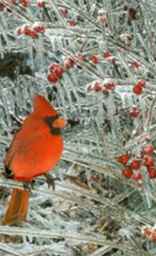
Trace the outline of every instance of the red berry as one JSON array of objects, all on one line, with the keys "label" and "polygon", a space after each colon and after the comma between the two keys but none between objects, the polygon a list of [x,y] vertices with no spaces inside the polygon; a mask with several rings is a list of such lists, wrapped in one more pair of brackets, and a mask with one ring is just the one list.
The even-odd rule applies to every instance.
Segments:
[{"label": "red berry", "polygon": [[117,156],[117,161],[122,164],[125,165],[127,164],[129,159],[129,155],[127,154],[123,154],[125,155],[122,155],[118,157]]},{"label": "red berry", "polygon": [[110,62],[114,65],[116,63],[116,59],[115,58],[111,53],[112,52],[106,51],[105,50],[103,57],[104,55],[104,59],[105,59],[109,62]]},{"label": "red berry", "polygon": [[135,106],[133,106],[129,112],[129,115],[134,118],[138,117],[140,113],[139,109]]},{"label": "red berry", "polygon": [[93,85],[93,90],[97,92],[102,91],[102,89],[103,85],[99,82],[95,82],[94,87]]},{"label": "red berry", "polygon": [[66,59],[65,58],[63,65],[64,65],[64,69],[68,70],[69,69],[73,67],[75,63],[74,59],[70,57]]},{"label": "red berry", "polygon": [[152,157],[149,155],[144,155],[144,165],[150,167],[148,166],[153,166],[154,165],[154,161]]},{"label": "red berry", "polygon": [[89,85],[87,89],[88,91],[101,92],[102,90],[103,85],[98,81],[95,82]]},{"label": "red berry", "polygon": [[152,233],[152,229],[149,227],[144,227],[143,230],[143,234],[147,237],[149,238],[150,237]]},{"label": "red berry", "polygon": [[103,91],[103,85],[99,82],[95,82],[94,84],[90,84],[87,88],[88,91],[101,92]]},{"label": "red berry", "polygon": [[139,85],[143,87],[145,87],[145,80],[142,79],[138,81],[137,85]]},{"label": "red berry", "polygon": [[54,73],[55,75],[56,76],[58,77],[56,78],[61,78],[64,72],[64,70],[61,66],[60,64],[54,63],[50,65],[49,68],[50,72]]},{"label": "red berry", "polygon": [[113,57],[110,51],[105,51],[104,54],[104,58],[106,59],[112,57]]},{"label": "red berry", "polygon": [[35,22],[32,27],[32,31],[33,30],[38,33],[41,33],[45,32],[45,28],[43,24],[39,22]]},{"label": "red berry", "polygon": [[134,85],[133,90],[133,92],[137,95],[138,95],[142,94],[144,86],[145,86],[145,80],[140,80]]},{"label": "red berry", "polygon": [[49,82],[56,83],[59,79],[56,75],[55,73],[49,73],[47,78]]},{"label": "red berry", "polygon": [[115,89],[116,85],[113,81],[109,81],[111,82],[108,82],[104,85],[106,90],[110,90],[111,91]]},{"label": "red berry", "polygon": [[154,229],[153,228],[150,238],[150,240],[156,242],[156,230]]},{"label": "red berry", "polygon": [[90,84],[89,85],[88,87],[87,85],[87,90],[90,91],[99,92],[103,91],[103,86],[101,82],[99,81],[95,81]]},{"label": "red berry", "polygon": [[102,25],[107,26],[108,24],[108,22],[107,15],[98,15],[97,17],[97,21]]},{"label": "red berry", "polygon": [[30,30],[28,34],[29,36],[33,38],[33,39],[38,38],[38,33],[36,31],[32,30]]},{"label": "red berry", "polygon": [[122,175],[126,177],[127,178],[131,178],[133,174],[133,172],[131,168],[128,167],[122,170]]},{"label": "red berry", "polygon": [[131,177],[131,179],[138,181],[139,180],[143,179],[143,177],[140,171],[136,171]]},{"label": "red berry", "polygon": [[21,28],[21,29],[23,33],[23,34],[28,35],[30,34],[28,33],[32,30],[31,29],[29,25],[23,25]]},{"label": "red berry", "polygon": [[37,0],[37,7],[42,8],[46,7],[45,6],[45,1],[43,0]]},{"label": "red berry", "polygon": [[94,64],[98,64],[99,62],[99,57],[97,55],[93,55],[90,57],[90,61]]},{"label": "red berry", "polygon": [[146,238],[151,240],[151,236],[152,232],[150,227],[143,227],[142,232],[142,233]]},{"label": "red berry", "polygon": [[59,7],[59,11],[60,15],[66,18],[68,15],[68,9],[64,7],[60,8]]},{"label": "red berry", "polygon": [[78,60],[80,62],[82,62],[86,60],[85,56],[81,55],[83,54],[79,54],[75,56]]},{"label": "red berry", "polygon": [[156,178],[156,168],[154,167],[148,167],[147,169],[149,178],[153,179]]},{"label": "red berry", "polygon": [[68,23],[71,27],[76,26],[76,21],[72,20],[68,20]]},{"label": "red berry", "polygon": [[30,0],[20,0],[19,3],[25,7],[27,7],[29,4]]},{"label": "red berry", "polygon": [[154,151],[154,148],[152,144],[149,144],[145,146],[143,150],[144,153],[147,154],[151,155]]},{"label": "red berry", "polygon": [[156,242],[156,231],[155,227],[144,227],[142,231],[143,235],[151,241]]},{"label": "red berry", "polygon": [[137,17],[137,10],[132,7],[131,6],[128,10],[128,17],[130,21],[133,20],[137,19],[136,15]]},{"label": "red berry", "polygon": [[140,85],[136,84],[133,88],[133,92],[137,95],[141,95],[143,91],[143,87]]},{"label": "red berry", "polygon": [[132,69],[133,68],[134,70],[138,70],[141,66],[141,65],[138,61],[134,61],[130,63]]},{"label": "red berry", "polygon": [[25,35],[29,36],[33,38],[37,38],[38,37],[38,33],[34,30],[28,25],[23,25],[25,26],[21,27],[21,33],[23,33]]},{"label": "red berry", "polygon": [[20,35],[25,34],[29,27],[29,26],[25,24],[19,27],[17,27],[16,32],[17,35]]},{"label": "red berry", "polygon": [[136,159],[133,159],[130,164],[130,167],[133,169],[138,170],[140,167],[140,161]]},{"label": "red berry", "polygon": [[60,66],[60,64],[54,63],[53,63],[48,66],[50,67],[48,67],[50,72],[53,72],[54,68],[59,68]]}]

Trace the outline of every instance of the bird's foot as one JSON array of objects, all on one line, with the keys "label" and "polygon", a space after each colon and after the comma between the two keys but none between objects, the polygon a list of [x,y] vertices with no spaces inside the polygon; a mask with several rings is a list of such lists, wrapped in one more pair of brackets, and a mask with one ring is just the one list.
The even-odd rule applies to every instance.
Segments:
[{"label": "bird's foot", "polygon": [[31,191],[34,187],[35,181],[33,180],[30,182],[23,182],[23,188],[28,191],[31,192]]},{"label": "bird's foot", "polygon": [[60,180],[58,177],[54,178],[48,173],[44,174],[44,175],[46,179],[47,185],[48,183],[48,188],[52,187],[54,191],[55,189],[55,182],[56,180]]}]

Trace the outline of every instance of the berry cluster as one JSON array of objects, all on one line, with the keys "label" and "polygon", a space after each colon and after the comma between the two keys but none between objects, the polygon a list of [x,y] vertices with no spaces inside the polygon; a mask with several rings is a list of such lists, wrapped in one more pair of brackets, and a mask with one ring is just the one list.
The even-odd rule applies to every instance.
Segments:
[{"label": "berry cluster", "polygon": [[107,93],[115,89],[116,85],[116,83],[110,79],[106,79],[104,82],[98,81],[94,81],[90,84],[87,87],[87,91],[100,92],[107,92]]},{"label": "berry cluster", "polygon": [[126,177],[126,178],[130,178],[137,181],[143,179],[143,176],[141,172],[141,168],[142,166],[146,167],[147,173],[149,178],[152,179],[156,178],[156,169],[153,158],[154,148],[152,144],[147,144],[143,149],[141,153],[141,158],[137,159],[133,158],[128,154],[124,154],[118,157],[117,156],[117,161],[123,165],[124,167],[122,171],[122,175]]},{"label": "berry cluster", "polygon": [[[103,56],[103,58],[107,61],[112,63],[115,64],[116,62],[115,58],[110,51],[104,51]],[[100,56],[98,55],[93,55],[89,57],[90,62],[92,62],[94,64],[99,64],[100,62]]]},{"label": "berry cluster", "polygon": [[65,7],[60,7],[59,10],[60,15],[65,18],[67,19],[67,24],[71,27],[73,27],[77,25],[77,21],[75,20],[70,18],[69,15],[68,9]]},{"label": "berry cluster", "polygon": [[[62,65],[61,64],[57,64],[57,69],[61,70],[61,75],[53,71],[51,73],[51,69],[49,69],[48,76],[47,78],[50,83],[54,83],[54,84],[58,82],[60,78],[62,78],[64,72],[76,66],[85,61],[85,62],[89,62],[95,65],[99,64],[101,59],[99,55],[97,54],[86,56],[79,54],[78,55],[74,55],[71,57],[66,57]],[[110,80],[103,83],[99,81],[95,81],[86,87],[88,91],[101,92],[109,92],[115,89],[116,85],[113,81],[109,79]],[[145,80],[142,79],[137,82],[133,88],[133,92],[138,95],[141,94],[145,85]],[[107,61],[113,63],[111,64],[116,64],[116,60],[115,58],[109,50],[107,50],[103,52],[103,58]],[[140,115],[140,111],[137,106],[132,106],[132,107],[129,112],[129,113],[132,118],[136,118]],[[50,65],[53,66],[53,65],[54,64]]]},{"label": "berry cluster", "polygon": [[49,82],[56,83],[63,75],[64,71],[63,67],[59,64],[55,63],[51,64],[49,67],[49,71],[48,76],[47,78]]},{"label": "berry cluster", "polygon": [[[48,81],[52,83],[56,83],[62,76],[64,71],[66,71],[74,67],[74,66],[78,66],[81,63],[85,61],[91,62],[93,64],[98,64],[100,61],[100,59],[98,55],[85,56],[80,54],[76,54],[78,55],[73,55],[75,56],[65,58],[63,64],[57,64],[57,68],[58,68],[58,66],[61,71],[61,77],[60,75],[56,75],[53,71],[52,73],[50,68],[49,67],[48,80]],[[107,81],[107,86],[106,84],[104,89],[103,85],[95,86],[97,89],[97,87],[101,87],[101,89],[97,90],[96,89],[93,91],[100,91],[102,88],[103,86],[103,89],[112,90],[116,87],[115,86],[114,82],[109,81],[108,83]],[[109,51],[105,51],[103,56],[104,58],[105,59],[112,62],[113,59],[114,61],[114,58],[110,52]],[[52,63],[51,66],[53,65]]]},{"label": "berry cluster", "polygon": [[12,5],[16,4],[17,1],[15,0],[10,0],[5,3],[1,3],[4,1],[0,1],[0,12],[2,11],[6,11],[5,10],[10,12],[11,10]]},{"label": "berry cluster", "polygon": [[38,38],[38,37],[40,33],[44,33],[45,31],[45,26],[40,22],[36,22],[32,25],[28,25],[26,24],[18,28],[17,29],[16,31],[17,35],[25,35],[30,37],[34,39],[37,38]]},{"label": "berry cluster", "polygon": [[63,64],[63,65],[56,63],[51,64],[49,67],[48,77],[47,78],[50,83],[54,83],[58,82],[60,78],[62,78],[64,72],[72,68],[77,64],[85,60],[85,57],[84,56],[79,54],[80,55],[76,55],[72,57],[65,58]]},{"label": "berry cluster", "polygon": [[77,64],[85,60],[85,57],[82,55],[77,55],[76,57],[76,55],[72,57],[65,58],[63,63],[62,65],[60,64],[54,63],[49,66],[48,78],[47,76],[47,78],[50,83],[54,83],[54,84],[59,81],[60,78],[62,78],[64,72],[72,68]]}]

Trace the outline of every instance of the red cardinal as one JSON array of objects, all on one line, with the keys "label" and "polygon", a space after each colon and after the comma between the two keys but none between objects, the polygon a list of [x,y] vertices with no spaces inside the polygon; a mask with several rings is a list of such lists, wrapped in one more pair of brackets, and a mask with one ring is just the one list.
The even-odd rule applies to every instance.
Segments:
[{"label": "red cardinal", "polygon": [[[56,111],[48,102],[43,96],[35,95],[33,103],[33,112],[28,115],[20,129],[15,135],[8,151],[6,155],[4,160],[5,170],[5,176],[19,181],[30,182],[32,181],[34,177],[45,174],[50,170],[55,167],[61,156],[63,149],[63,139],[61,135],[61,128],[64,128],[65,124],[65,120],[59,117],[59,115]],[[27,215],[28,207],[29,191],[20,189],[13,189],[13,190],[7,211],[6,212],[3,220],[3,224],[15,224],[25,220]]]}]

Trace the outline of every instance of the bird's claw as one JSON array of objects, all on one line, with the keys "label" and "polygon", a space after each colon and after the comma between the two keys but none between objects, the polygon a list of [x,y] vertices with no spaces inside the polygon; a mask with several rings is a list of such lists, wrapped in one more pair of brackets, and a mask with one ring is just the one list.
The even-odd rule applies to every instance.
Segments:
[{"label": "bird's claw", "polygon": [[31,192],[31,191],[34,187],[35,180],[34,182],[34,180],[30,182],[23,182],[23,188],[28,191]]},{"label": "bird's claw", "polygon": [[48,188],[52,187],[53,189],[54,191],[55,189],[55,181],[57,180],[61,180],[57,177],[53,178],[50,174],[45,174],[44,176],[46,177],[47,185],[48,183]]}]

